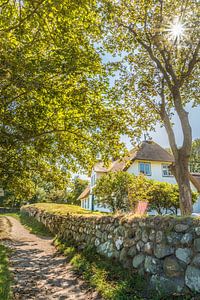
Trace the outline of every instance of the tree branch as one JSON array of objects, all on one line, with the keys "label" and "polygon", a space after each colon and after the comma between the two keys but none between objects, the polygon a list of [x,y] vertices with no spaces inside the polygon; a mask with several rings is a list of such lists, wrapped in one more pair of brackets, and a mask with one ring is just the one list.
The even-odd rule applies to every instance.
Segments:
[{"label": "tree branch", "polygon": [[191,74],[195,66],[198,61],[198,55],[200,48],[200,40],[197,45],[191,60],[190,61],[188,65],[188,67],[187,71],[182,74],[181,77],[180,82],[179,80],[180,88],[184,83],[185,79],[187,79]]},{"label": "tree branch", "polygon": [[5,28],[1,28],[0,31],[0,32],[4,31],[2,32],[6,32],[17,28],[22,25],[25,21],[33,15],[35,14],[35,13],[39,8],[46,0],[41,0],[35,8],[35,9],[28,14],[27,13],[26,17],[20,19],[20,23],[19,21],[17,25],[16,23],[16,25]]},{"label": "tree branch", "polygon": [[173,152],[174,157],[177,158],[178,155],[177,150],[178,150],[175,138],[175,135],[171,124],[170,119],[167,113],[166,108],[165,96],[164,87],[164,79],[161,79],[161,90],[159,94],[161,99],[160,113],[161,119],[162,119],[168,135],[171,148]]},{"label": "tree branch", "polygon": [[150,57],[155,63],[157,67],[161,72],[163,75],[168,85],[170,90],[172,90],[173,86],[171,81],[169,77],[167,72],[160,61],[154,54],[152,49],[151,46],[147,45],[143,40],[139,38],[137,33],[130,24],[129,26],[122,24],[124,23],[120,23],[119,25],[129,30],[134,36],[136,40],[148,53]]}]

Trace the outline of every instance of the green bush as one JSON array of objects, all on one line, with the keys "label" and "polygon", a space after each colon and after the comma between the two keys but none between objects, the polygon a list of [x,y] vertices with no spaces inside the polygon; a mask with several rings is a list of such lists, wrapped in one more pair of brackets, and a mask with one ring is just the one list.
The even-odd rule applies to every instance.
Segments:
[{"label": "green bush", "polygon": [[[149,210],[156,210],[157,214],[162,214],[166,213],[170,211],[174,214],[177,214],[178,210],[180,206],[179,201],[179,192],[178,185],[176,184],[171,184],[164,182],[159,182],[152,180],[150,181],[152,186],[150,192],[149,191],[150,196],[149,201]],[[192,200],[194,204],[197,199],[197,193],[193,192],[192,193]]]},{"label": "green bush", "polygon": [[96,203],[101,205],[105,207],[109,207],[113,212],[118,211],[116,210],[126,211],[130,209],[129,193],[129,188],[133,179],[133,175],[129,174],[130,173],[123,172],[119,171],[121,172],[111,172],[101,177],[97,180],[97,183],[93,191],[96,197],[95,199]]},{"label": "green bush", "polygon": [[11,275],[9,269],[9,260],[8,262],[9,249],[5,247],[2,245],[0,245],[0,299],[3,300],[7,300],[11,299],[11,282],[12,280]]},{"label": "green bush", "polygon": [[[162,214],[170,211],[176,214],[179,207],[179,190],[177,184],[172,184],[164,182],[159,182],[154,180],[150,180],[142,174],[138,176],[133,175],[125,172],[112,172],[101,177],[97,181],[96,187],[93,190],[96,197],[96,202],[101,205],[109,207],[113,212],[118,210],[123,211],[127,211],[134,210],[136,204],[140,201],[147,201],[149,204],[149,210],[155,210],[158,214]],[[197,193],[192,192],[193,204],[197,198]]]}]

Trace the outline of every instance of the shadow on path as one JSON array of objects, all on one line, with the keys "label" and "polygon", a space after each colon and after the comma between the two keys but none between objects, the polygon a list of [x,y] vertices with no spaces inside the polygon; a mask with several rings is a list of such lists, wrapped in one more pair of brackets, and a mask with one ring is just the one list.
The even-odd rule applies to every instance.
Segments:
[{"label": "shadow on path", "polygon": [[56,299],[60,300],[69,299],[85,300],[90,299],[97,300],[101,300],[97,293],[88,289],[86,283],[77,277],[73,272],[70,264],[67,262],[65,257],[56,254],[56,250],[52,245],[52,239],[42,238],[29,233],[19,222],[11,217],[8,217],[12,224],[12,241],[7,241],[7,243],[12,250],[11,259],[11,270],[14,275],[14,282],[13,289],[14,299],[30,300],[34,299],[41,300],[47,300]]}]

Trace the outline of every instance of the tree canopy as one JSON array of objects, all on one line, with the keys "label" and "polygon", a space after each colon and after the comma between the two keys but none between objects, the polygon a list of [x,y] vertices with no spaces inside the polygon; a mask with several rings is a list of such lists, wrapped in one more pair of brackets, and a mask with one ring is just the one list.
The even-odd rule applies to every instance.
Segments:
[{"label": "tree canopy", "polygon": [[42,177],[53,169],[59,174],[76,171],[78,166],[87,168],[91,166],[97,154],[101,152],[104,157],[122,147],[119,141],[120,132],[119,127],[124,131],[126,126],[122,120],[126,112],[120,108],[114,107],[104,97],[108,84],[100,56],[95,47],[101,35],[100,24],[96,1],[76,1],[62,0],[33,1],[29,0],[21,1],[10,0],[1,2],[0,29],[0,60],[1,64],[0,77],[0,95],[1,99],[0,114],[0,169],[1,187],[24,186],[32,181],[33,172],[39,173]]},{"label": "tree canopy", "polygon": [[85,189],[89,184],[88,180],[82,179],[77,176],[76,176],[71,180],[71,184],[69,184],[66,193],[65,198],[65,202],[69,204],[78,205],[80,205],[80,200],[78,200],[78,198]]},{"label": "tree canopy", "polygon": [[[110,70],[114,74],[118,71],[119,76],[109,96],[123,103],[132,118],[134,135],[148,127],[149,123],[153,125],[158,121],[166,128],[170,144],[175,160],[173,171],[180,189],[180,205],[182,214],[190,214],[192,210],[192,198],[189,179],[189,170],[188,166],[192,143],[192,131],[189,120],[186,104],[191,102],[194,107],[199,104],[199,53],[200,47],[199,4],[199,0],[179,1],[158,0],[154,1],[144,0],[122,0],[116,1],[106,0],[100,2],[104,38],[103,43],[105,50],[115,56],[122,56],[117,61],[111,63]],[[183,144],[178,147],[171,117],[176,112],[180,121],[183,136]]]}]

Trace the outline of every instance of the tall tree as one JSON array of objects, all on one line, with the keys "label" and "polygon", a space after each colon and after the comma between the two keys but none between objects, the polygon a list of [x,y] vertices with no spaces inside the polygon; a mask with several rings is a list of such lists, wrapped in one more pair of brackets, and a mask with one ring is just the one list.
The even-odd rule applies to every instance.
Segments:
[{"label": "tall tree", "polygon": [[114,152],[120,148],[118,127],[125,128],[124,123],[120,119],[124,112],[120,109],[112,107],[103,97],[107,87],[107,81],[103,76],[105,72],[101,59],[94,46],[100,35],[100,22],[95,0],[89,1],[62,0],[57,1],[53,0],[28,0],[20,1],[11,0],[1,1],[0,28],[0,62],[1,66],[0,75],[0,95],[1,99],[0,114],[0,171],[1,185],[7,185],[9,181],[17,182],[14,177],[19,178],[24,172],[32,174],[33,169],[43,171],[37,166],[48,161],[52,165],[63,165],[70,171],[75,171],[77,166],[86,167],[91,164],[100,150],[106,156],[112,148]]},{"label": "tall tree", "polygon": [[88,180],[85,180],[78,177],[76,177],[72,179],[71,184],[68,185],[67,191],[65,197],[67,203],[69,204],[80,205],[80,200],[78,200],[78,198],[80,195],[89,184]]},{"label": "tall tree", "polygon": [[[189,215],[192,211],[192,198],[189,177],[189,172],[188,165],[191,153],[192,141],[192,131],[186,107],[187,103],[192,102],[193,106],[199,105],[199,56],[200,44],[199,35],[200,31],[199,20],[199,0],[193,0],[182,1],[174,0],[134,0],[121,0],[117,1],[107,0],[102,0],[100,6],[102,18],[102,29],[106,33],[103,42],[106,50],[116,56],[121,54],[121,63],[113,63],[113,71],[120,70],[120,77],[115,86],[114,101],[117,97],[124,104],[132,117],[134,129],[134,123],[139,124],[141,128],[145,127],[149,121],[149,114],[151,114],[154,121],[159,120],[164,126],[167,132],[171,148],[175,159],[174,170],[175,177],[179,186],[180,194],[180,207],[183,215]],[[171,117],[176,112],[180,121],[183,137],[182,147],[178,147]]]}]

